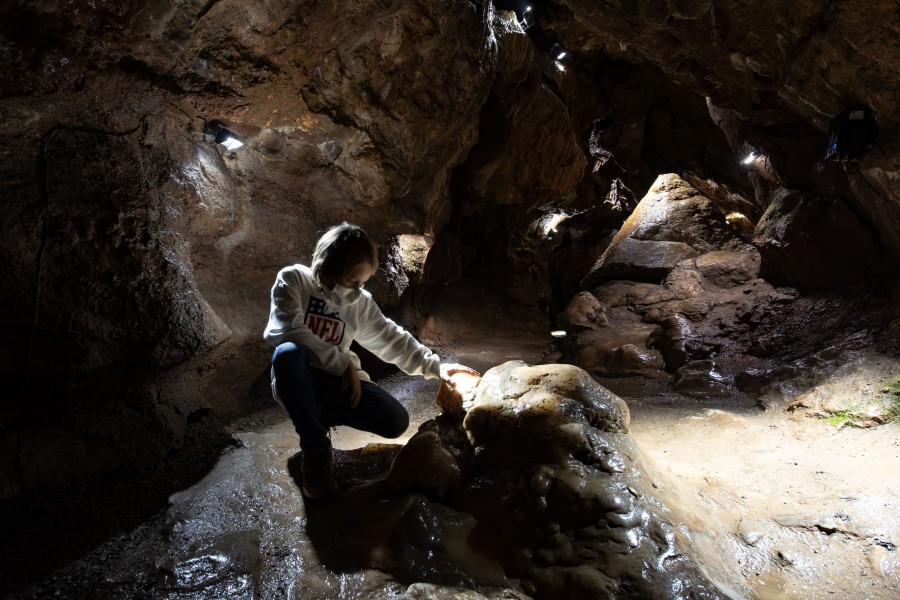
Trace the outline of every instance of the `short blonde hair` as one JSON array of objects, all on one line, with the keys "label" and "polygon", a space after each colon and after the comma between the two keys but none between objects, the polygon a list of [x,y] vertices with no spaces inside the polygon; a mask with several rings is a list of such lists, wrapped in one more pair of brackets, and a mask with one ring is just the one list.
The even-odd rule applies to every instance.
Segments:
[{"label": "short blonde hair", "polygon": [[313,254],[311,268],[316,282],[327,289],[332,289],[339,278],[350,275],[354,268],[361,264],[370,264],[374,273],[378,267],[378,251],[374,243],[365,232],[359,227],[346,222],[342,222],[326,231],[318,240]]}]

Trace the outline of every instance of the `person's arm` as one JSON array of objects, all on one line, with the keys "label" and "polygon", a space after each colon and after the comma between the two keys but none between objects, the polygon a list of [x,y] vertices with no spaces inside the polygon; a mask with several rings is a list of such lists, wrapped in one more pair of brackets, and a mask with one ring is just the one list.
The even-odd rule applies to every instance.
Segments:
[{"label": "person's arm", "polygon": [[455,363],[442,363],[439,356],[420,343],[408,332],[390,319],[384,316],[372,298],[368,295],[361,304],[360,325],[355,339],[382,360],[393,364],[409,375],[422,375],[428,378],[439,378],[450,384],[452,375],[459,373],[481,376],[478,372],[466,366]]},{"label": "person's arm", "polygon": [[359,300],[360,309],[358,328],[355,337],[356,341],[383,361],[393,364],[409,375],[422,375],[428,378],[441,378],[441,366],[440,357],[415,339],[412,335],[389,318],[385,317],[371,296],[365,295]]},{"label": "person's arm", "polygon": [[348,364],[343,373],[341,387],[342,390],[348,390],[350,396],[350,400],[352,408],[357,408],[361,398],[361,382],[354,362],[351,360]]},{"label": "person's arm", "polygon": [[350,356],[341,352],[337,346],[321,339],[308,328],[304,321],[307,300],[302,292],[301,276],[288,268],[279,272],[271,292],[271,307],[269,321],[264,333],[264,339],[275,347],[285,342],[293,342],[306,348],[313,355],[318,367],[336,375],[343,375],[349,364],[353,365]]}]

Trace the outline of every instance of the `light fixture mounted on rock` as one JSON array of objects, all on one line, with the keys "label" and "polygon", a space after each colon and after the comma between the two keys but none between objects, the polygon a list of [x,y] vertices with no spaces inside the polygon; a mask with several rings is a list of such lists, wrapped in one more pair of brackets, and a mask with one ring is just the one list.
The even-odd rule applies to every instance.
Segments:
[{"label": "light fixture mounted on rock", "polygon": [[522,21],[527,17],[528,13],[532,11],[532,7],[524,0],[495,0],[493,4],[496,9],[514,12],[518,20]]},{"label": "light fixture mounted on rock", "polygon": [[207,134],[212,135],[216,144],[221,144],[229,151],[237,150],[245,144],[240,137],[228,128],[221,121],[213,120],[207,124],[206,129]]},{"label": "light fixture mounted on rock", "polygon": [[236,150],[244,145],[235,135],[234,133],[219,125],[219,128],[215,135],[215,142],[223,145],[228,151]]},{"label": "light fixture mounted on rock", "polygon": [[559,43],[553,43],[548,50],[550,57],[558,71],[565,73],[566,69],[561,61],[568,55],[566,51]]},{"label": "light fixture mounted on rock", "polygon": [[526,30],[531,25],[528,21],[529,15],[532,11],[532,6],[527,6],[524,10],[522,17],[522,25]]},{"label": "light fixture mounted on rock", "polygon": [[828,143],[825,154],[825,160],[845,162],[854,160],[872,148],[878,133],[878,127],[873,110],[866,106],[860,106],[843,111],[830,122]]},{"label": "light fixture mounted on rock", "polygon": [[549,48],[549,53],[554,60],[560,60],[564,58],[567,54],[560,44],[555,43]]}]

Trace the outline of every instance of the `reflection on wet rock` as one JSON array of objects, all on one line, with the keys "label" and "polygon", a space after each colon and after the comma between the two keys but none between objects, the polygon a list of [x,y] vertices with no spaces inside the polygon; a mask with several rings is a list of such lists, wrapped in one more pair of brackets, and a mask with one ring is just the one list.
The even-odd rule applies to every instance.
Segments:
[{"label": "reflection on wet rock", "polygon": [[673,384],[675,391],[691,396],[700,398],[725,397],[729,395],[730,391],[728,383],[721,373],[716,370],[714,361],[708,359],[691,361],[679,368],[675,376]]},{"label": "reflection on wet rock", "polygon": [[256,585],[255,581],[260,559],[259,547],[261,534],[257,531],[238,531],[224,534],[208,546],[185,555],[170,559],[159,566],[159,570],[164,576],[159,585],[164,596],[168,598],[196,597],[209,598],[216,597],[227,598],[248,597],[252,595]]}]

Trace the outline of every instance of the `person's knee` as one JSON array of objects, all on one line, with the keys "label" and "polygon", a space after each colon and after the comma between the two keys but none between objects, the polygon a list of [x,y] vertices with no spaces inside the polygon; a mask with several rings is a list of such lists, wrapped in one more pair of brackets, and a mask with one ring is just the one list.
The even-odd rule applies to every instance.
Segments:
[{"label": "person's knee", "polygon": [[394,439],[403,435],[407,430],[409,426],[409,413],[401,406],[394,412],[391,419],[386,425],[386,430],[383,434],[383,437]]},{"label": "person's knee", "polygon": [[273,355],[272,362],[276,372],[285,366],[289,365],[295,368],[306,363],[306,349],[302,346],[298,345],[293,342],[286,342],[279,345],[276,349]]}]

